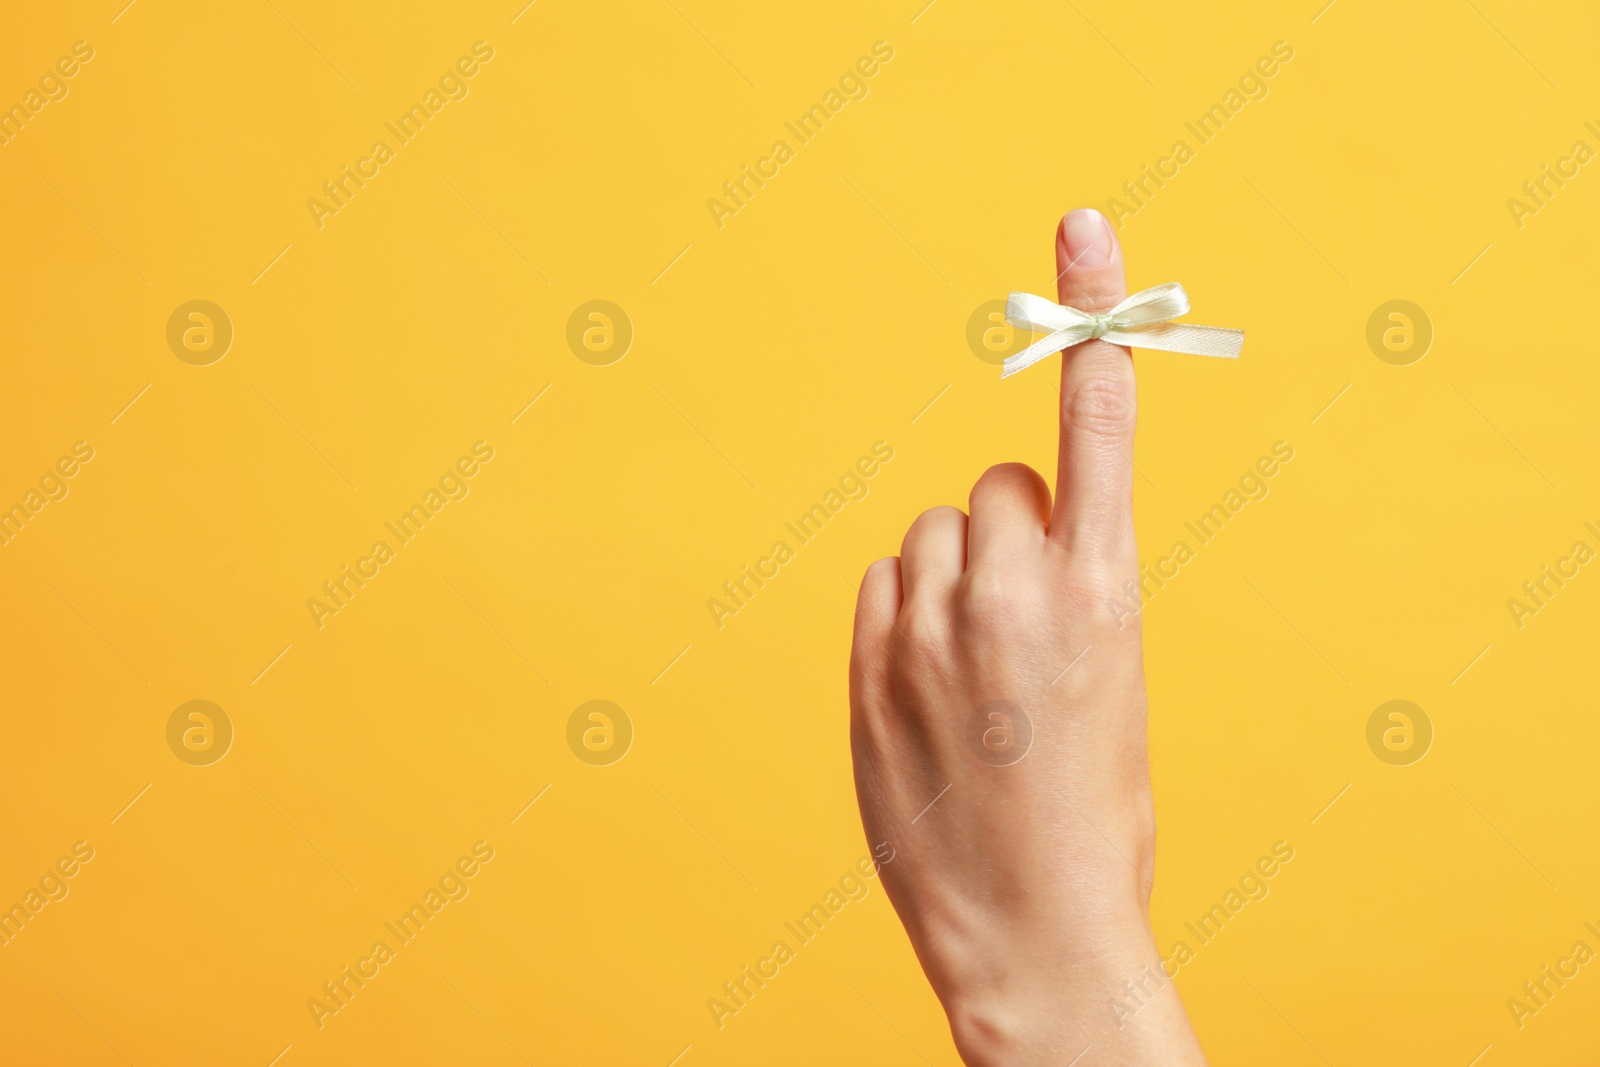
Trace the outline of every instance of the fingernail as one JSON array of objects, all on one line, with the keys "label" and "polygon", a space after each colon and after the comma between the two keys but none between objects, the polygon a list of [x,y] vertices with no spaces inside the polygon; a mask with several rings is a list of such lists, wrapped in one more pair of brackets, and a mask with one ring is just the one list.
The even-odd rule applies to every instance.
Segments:
[{"label": "fingernail", "polygon": [[1102,267],[1109,262],[1112,252],[1112,240],[1109,226],[1100,212],[1090,207],[1072,211],[1063,217],[1062,230],[1069,269]]}]

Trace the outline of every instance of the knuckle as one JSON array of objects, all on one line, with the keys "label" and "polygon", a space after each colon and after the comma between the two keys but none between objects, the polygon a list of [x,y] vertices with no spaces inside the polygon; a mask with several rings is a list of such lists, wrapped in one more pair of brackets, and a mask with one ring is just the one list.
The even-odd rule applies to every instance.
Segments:
[{"label": "knuckle", "polygon": [[861,589],[866,590],[898,577],[899,567],[899,557],[890,556],[878,559],[868,566],[861,581]]},{"label": "knuckle", "polygon": [[965,513],[953,506],[940,506],[923,511],[912,523],[908,529],[903,542],[902,555],[911,547],[920,543],[925,545],[935,543],[941,538],[946,538],[964,527],[966,520]]},{"label": "knuckle", "polygon": [[937,661],[944,658],[950,642],[950,625],[943,611],[929,605],[912,603],[903,610],[897,625],[897,643],[901,662],[915,669],[930,660]]},{"label": "knuckle", "polygon": [[965,515],[960,509],[950,505],[942,505],[924,511],[914,520],[911,527],[911,531],[938,529],[964,519]]},{"label": "knuckle", "polygon": [[1065,585],[1065,594],[1073,611],[1109,632],[1122,632],[1134,637],[1139,636],[1144,596],[1133,570],[1102,559],[1086,557],[1075,561]]},{"label": "knuckle", "polygon": [[1003,567],[989,566],[970,569],[964,577],[964,590],[959,602],[964,621],[985,629],[1006,629],[1016,625],[1033,611],[1032,583]]},{"label": "knuckle", "polygon": [[1068,587],[1093,597],[1100,598],[1109,595],[1123,595],[1126,591],[1123,583],[1131,580],[1131,575],[1125,568],[1113,565],[1109,560],[1092,555],[1080,554],[1072,559],[1067,582]]},{"label": "knuckle", "polygon": [[975,508],[982,501],[1010,497],[1025,497],[1040,490],[1045,484],[1041,476],[1028,465],[1018,462],[1008,462],[995,465],[987,469],[974,485],[971,496]]},{"label": "knuckle", "polygon": [[1071,407],[1074,421],[1091,434],[1109,437],[1124,437],[1132,430],[1136,419],[1135,383],[1130,373],[1123,371],[1105,373],[1094,373],[1076,384],[1071,397]]},{"label": "knuckle", "polygon": [[1029,484],[1040,477],[1029,465],[1019,462],[1007,462],[994,465],[988,468],[975,484],[980,487],[1006,488]]},{"label": "knuckle", "polygon": [[899,607],[901,595],[901,581],[898,557],[886,557],[876,561],[868,567],[857,588],[854,639],[853,644],[857,646],[879,642]]}]

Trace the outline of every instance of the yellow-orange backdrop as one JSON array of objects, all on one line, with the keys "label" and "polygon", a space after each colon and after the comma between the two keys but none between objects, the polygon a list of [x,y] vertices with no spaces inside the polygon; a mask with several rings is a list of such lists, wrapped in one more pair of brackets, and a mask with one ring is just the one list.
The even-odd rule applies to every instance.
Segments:
[{"label": "yellow-orange backdrop", "polygon": [[[1507,3],[980,4],[959,0],[761,6],[714,0],[353,5],[102,0],[7,10],[0,43],[1,225],[0,507],[15,506],[0,552],[2,907],[16,904],[0,954],[0,1061],[22,1064],[955,1064],[942,1014],[876,881],[720,1028],[706,1006],[865,854],[849,773],[845,670],[854,581],[924,507],[957,502],[990,463],[1023,459],[1054,475],[1054,367],[1000,382],[981,309],[1013,288],[1051,294],[1051,234],[1061,211],[1088,204],[1117,214],[1134,288],[1182,280],[1202,322],[1249,331],[1238,363],[1141,352],[1137,522],[1147,561],[1186,539],[1195,553],[1144,607],[1160,854],[1153,920],[1164,950],[1280,840],[1295,856],[1178,975],[1204,1044],[1217,1064],[1579,1064],[1600,1045],[1600,976],[1590,964],[1533,1002],[1522,986],[1600,938],[1595,699],[1600,574],[1575,542],[1600,550],[1591,282],[1600,241],[1600,95],[1593,5]],[[883,461],[806,544],[786,530],[878,444]],[[732,615],[707,606],[781,540],[795,551]],[[1294,453],[1253,498],[1227,495],[1278,441]],[[1184,526],[1220,502],[1232,515],[1204,546]],[[416,903],[428,920],[408,943],[388,929]],[[390,530],[416,504],[421,534]]]}]

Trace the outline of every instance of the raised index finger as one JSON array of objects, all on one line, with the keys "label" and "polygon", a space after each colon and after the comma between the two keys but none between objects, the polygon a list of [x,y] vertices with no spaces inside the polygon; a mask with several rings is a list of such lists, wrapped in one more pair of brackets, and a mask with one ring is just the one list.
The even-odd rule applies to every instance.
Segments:
[{"label": "raised index finger", "polygon": [[[1119,552],[1132,538],[1132,451],[1136,409],[1134,372],[1129,348],[1095,339],[1071,347],[1063,353],[1057,490],[1049,535],[1067,546],[1108,554]],[[1086,207],[1069,213],[1061,220],[1056,241],[1059,301],[1064,305],[1095,313],[1105,312],[1127,297],[1122,252],[1108,221],[1097,211]]]}]

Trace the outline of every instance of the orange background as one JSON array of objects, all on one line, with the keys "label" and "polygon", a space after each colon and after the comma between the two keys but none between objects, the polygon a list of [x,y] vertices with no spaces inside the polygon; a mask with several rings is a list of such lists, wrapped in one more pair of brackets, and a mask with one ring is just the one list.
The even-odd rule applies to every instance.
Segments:
[{"label": "orange background", "polygon": [[[865,854],[849,772],[844,674],[854,582],[925,507],[958,502],[989,464],[1019,458],[1054,473],[1053,369],[1002,382],[965,338],[973,310],[1015,288],[1050,294],[1052,229],[1064,209],[1107,206],[1281,40],[1294,56],[1120,228],[1134,289],[1181,280],[1202,323],[1248,330],[1238,363],[1142,352],[1137,507],[1143,555],[1157,559],[1278,440],[1296,456],[1145,609],[1160,858],[1153,917],[1163,949],[1281,839],[1296,855],[1177,979],[1216,1064],[1583,1064],[1600,1044],[1600,978],[1587,967],[1519,1030],[1506,1002],[1600,921],[1594,702],[1600,581],[1589,564],[1519,629],[1506,603],[1600,524],[1592,302],[1600,203],[1592,162],[1520,221],[1506,203],[1600,125],[1593,8],[1575,3],[1121,5],[836,2],[781,8],[703,0],[406,5],[115,1],[10,10],[0,33],[0,104],[19,102],[78,40],[95,53],[0,151],[4,227],[0,505],[18,503],[79,440],[95,454],[0,552],[2,905],[19,902],[79,840],[95,853],[0,951],[0,1062],[36,1064],[611,1063],[657,1065],[957,1062],[943,1017],[876,881],[720,1030],[706,1005]],[[707,605],[880,440],[895,456],[737,615],[716,626]],[[415,538],[319,629],[307,605],[480,440],[494,453]],[[494,57],[320,229],[307,204],[481,40]],[[481,840],[495,856],[320,1029],[308,1003]],[[720,228],[707,205],[882,40],[894,55]],[[1414,701],[1434,730],[1425,759],[1395,767],[1367,747],[1368,717],[1389,699]],[[223,308],[235,335],[222,359],[196,367],[167,346],[168,318],[195,298]],[[1366,342],[1373,310],[1399,298],[1423,308],[1434,338],[1420,361],[1390,366]],[[634,732],[624,759],[596,767],[568,747],[568,719],[587,700],[613,701]],[[235,734],[224,759],[196,767],[168,746],[168,720],[191,699],[221,707]],[[599,298],[623,308],[634,335],[622,359],[594,366],[568,346],[573,310]]]}]

